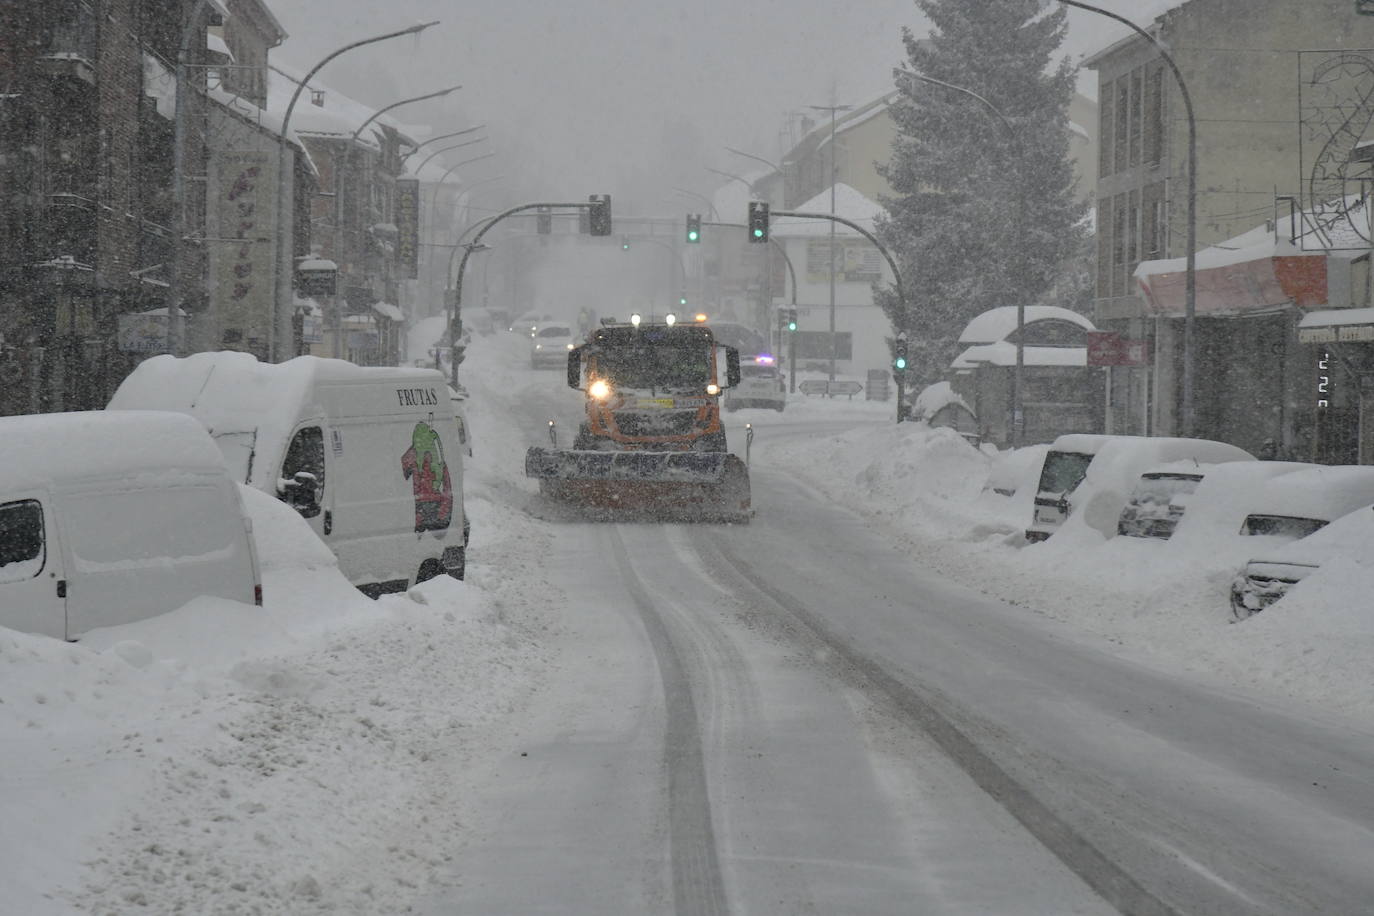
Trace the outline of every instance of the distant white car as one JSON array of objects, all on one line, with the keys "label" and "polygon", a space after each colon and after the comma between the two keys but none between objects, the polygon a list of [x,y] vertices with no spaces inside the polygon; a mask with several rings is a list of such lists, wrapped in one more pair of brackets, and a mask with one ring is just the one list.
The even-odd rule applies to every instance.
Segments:
[{"label": "distant white car", "polygon": [[572,329],[562,325],[551,324],[537,329],[533,334],[530,353],[531,367],[535,369],[546,368],[566,368],[569,353],[575,346],[574,335]]},{"label": "distant white car", "polygon": [[782,412],[786,404],[785,380],[779,371],[775,358],[764,354],[741,358],[741,378],[739,384],[726,390],[724,404],[727,411],[733,411],[743,408],[767,408]]}]

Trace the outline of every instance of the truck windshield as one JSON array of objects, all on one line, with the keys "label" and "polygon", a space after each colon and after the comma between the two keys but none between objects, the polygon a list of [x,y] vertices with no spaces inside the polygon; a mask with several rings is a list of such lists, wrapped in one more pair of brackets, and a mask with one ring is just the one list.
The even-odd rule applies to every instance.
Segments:
[{"label": "truck windshield", "polygon": [[598,376],[607,379],[613,387],[639,389],[702,389],[711,381],[710,349],[700,343],[687,346],[646,343],[607,350],[597,355],[596,371]]}]

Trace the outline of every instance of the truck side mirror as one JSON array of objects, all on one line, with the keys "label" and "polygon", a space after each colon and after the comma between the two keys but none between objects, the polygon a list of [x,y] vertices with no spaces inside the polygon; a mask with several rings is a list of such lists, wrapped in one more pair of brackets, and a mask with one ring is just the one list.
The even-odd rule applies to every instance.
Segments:
[{"label": "truck side mirror", "polygon": [[570,351],[568,356],[567,371],[567,383],[570,388],[581,390],[581,374],[582,348],[578,347]]},{"label": "truck side mirror", "polygon": [[740,359],[738,349],[731,347],[726,347],[727,371],[727,386],[732,388],[739,385],[741,377]]},{"label": "truck side mirror", "polygon": [[278,491],[284,501],[295,509],[304,517],[313,517],[319,514],[320,510],[317,491],[318,481],[317,475],[307,471],[298,471],[291,480],[282,479],[278,481]]}]

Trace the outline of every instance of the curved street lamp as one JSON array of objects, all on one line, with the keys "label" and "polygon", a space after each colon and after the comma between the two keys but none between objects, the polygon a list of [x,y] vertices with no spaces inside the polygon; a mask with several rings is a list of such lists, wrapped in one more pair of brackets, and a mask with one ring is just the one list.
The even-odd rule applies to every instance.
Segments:
[{"label": "curved street lamp", "polygon": [[1180,91],[1188,122],[1188,138],[1187,229],[1185,263],[1185,320],[1184,331],[1182,420],[1181,431],[1186,438],[1195,435],[1195,401],[1194,397],[1196,285],[1196,227],[1197,223],[1196,204],[1197,145],[1195,115],[1189,91],[1175,60],[1160,41],[1130,20],[1117,14],[1078,0],[1057,0],[1065,5],[1101,15],[1123,24],[1154,46],[1171,71]]},{"label": "curved street lamp", "polygon": [[396,108],[411,103],[445,96],[463,87],[458,85],[427,94],[400,100],[377,110],[355,130],[349,140],[356,141],[364,129],[382,115]]},{"label": "curved street lamp", "polygon": [[435,142],[446,139],[450,139],[454,137],[468,134],[485,127],[484,123],[461,130],[436,136],[415,145],[411,150],[401,157],[401,162],[404,163],[421,148]]},{"label": "curved street lamp", "polygon": [[286,203],[286,164],[290,119],[301,94],[311,79],[327,64],[350,50],[398,37],[417,34],[440,22],[436,20],[381,34],[349,43],[331,52],[314,65],[298,83],[287,106],[281,124],[277,168],[277,198],[275,226],[277,249],[273,283],[273,301],[268,330],[268,361],[276,361],[276,335],[278,315],[287,311],[283,303],[282,274],[292,255],[294,236],[294,227],[289,231],[284,230]]}]

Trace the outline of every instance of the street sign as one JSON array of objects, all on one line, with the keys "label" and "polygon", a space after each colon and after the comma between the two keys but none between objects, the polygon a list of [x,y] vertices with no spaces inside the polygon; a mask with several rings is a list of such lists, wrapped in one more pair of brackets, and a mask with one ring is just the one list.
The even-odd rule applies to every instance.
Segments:
[{"label": "street sign", "polygon": [[1123,338],[1118,332],[1102,331],[1088,331],[1087,336],[1087,366],[1109,366],[1138,367],[1147,366],[1149,359],[1147,340]]},{"label": "street sign", "polygon": [[837,380],[832,382],[824,379],[808,379],[800,381],[798,386],[802,393],[808,395],[819,394],[829,396],[847,396],[851,398],[855,395],[863,391],[863,385],[856,381],[846,380]]}]

